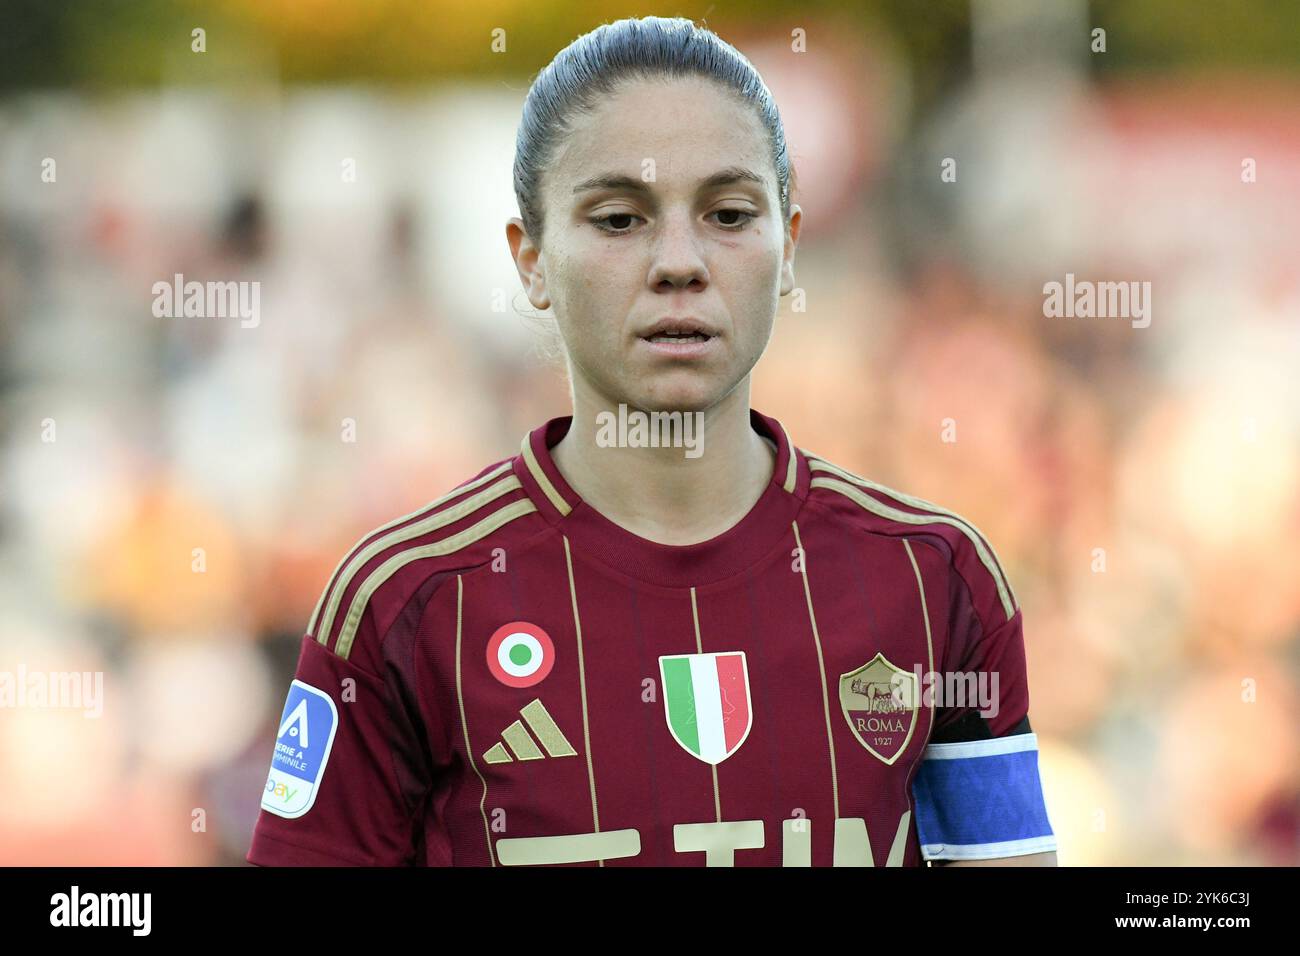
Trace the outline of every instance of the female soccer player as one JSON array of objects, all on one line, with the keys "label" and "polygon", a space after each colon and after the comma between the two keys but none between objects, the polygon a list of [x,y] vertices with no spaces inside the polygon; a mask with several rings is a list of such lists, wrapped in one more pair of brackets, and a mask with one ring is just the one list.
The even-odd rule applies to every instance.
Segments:
[{"label": "female soccer player", "polygon": [[508,222],[507,241],[530,302],[554,311],[566,356],[574,409],[525,435],[519,454],[491,465],[440,499],[365,536],[340,563],[311,618],[283,715],[249,860],[257,864],[581,865],[920,865],[927,861],[1054,862],[1055,841],[1044,806],[1028,712],[1021,611],[992,549],[971,524],[944,509],[861,478],[795,446],[779,422],[750,408],[750,373],[770,338],[779,297],[790,292],[802,211],[791,203],[791,170],[781,121],[767,86],[738,50],[687,20],[651,18],[610,23],[574,41],[534,81],[518,135],[514,182],[521,216]]}]

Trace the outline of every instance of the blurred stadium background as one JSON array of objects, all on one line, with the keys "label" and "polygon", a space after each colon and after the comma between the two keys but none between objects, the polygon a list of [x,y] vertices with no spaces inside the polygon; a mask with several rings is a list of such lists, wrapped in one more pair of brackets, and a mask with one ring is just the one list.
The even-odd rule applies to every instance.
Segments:
[{"label": "blurred stadium background", "polygon": [[[780,103],[800,181],[805,227],[795,266],[807,311],[783,298],[777,333],[755,376],[754,406],[781,419],[800,445],[882,482],[943,503],[974,520],[996,545],[1025,609],[1032,706],[1062,864],[1300,864],[1300,241],[1300,4],[1289,1],[1015,2],[714,3],[659,10],[619,3],[241,0],[74,3],[3,0],[0,54],[0,669],[104,671],[104,714],[33,708],[0,710],[0,864],[231,864],[243,861],[299,636],[335,562],[362,532],[424,503],[517,447],[524,431],[568,408],[562,373],[546,360],[505,244],[515,129],[530,77],[571,39],[605,21],[653,12],[701,19],[753,59]],[[173,277],[261,281],[261,323],[154,317],[151,286]],[[1079,279],[1152,282],[1152,323],[1043,317],[1043,283]],[[940,181],[944,158],[958,160],[957,183]],[[207,52],[192,52],[192,29],[204,28]],[[790,49],[795,29],[807,31],[807,53]],[[340,439],[343,419],[356,421],[356,442]]]}]

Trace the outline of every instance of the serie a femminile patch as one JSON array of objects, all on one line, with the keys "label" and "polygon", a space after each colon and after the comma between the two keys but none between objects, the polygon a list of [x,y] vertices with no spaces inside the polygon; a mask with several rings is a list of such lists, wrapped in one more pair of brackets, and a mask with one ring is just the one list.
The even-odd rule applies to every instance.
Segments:
[{"label": "serie a femminile patch", "polygon": [[282,715],[269,774],[261,803],[263,810],[290,819],[302,817],[314,804],[333,743],[338,723],[338,713],[335,703],[327,693],[296,678],[291,684]]}]

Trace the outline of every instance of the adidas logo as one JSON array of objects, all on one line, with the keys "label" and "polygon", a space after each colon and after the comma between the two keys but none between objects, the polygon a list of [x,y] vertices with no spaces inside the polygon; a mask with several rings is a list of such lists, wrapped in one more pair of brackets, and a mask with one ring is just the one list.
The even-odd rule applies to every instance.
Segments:
[{"label": "adidas logo", "polygon": [[[552,757],[575,756],[576,752],[545,708],[540,699],[535,699],[519,711],[534,736],[529,734],[522,721],[516,720],[502,732],[502,737],[509,746],[509,750],[499,741],[483,754],[483,760],[490,764],[511,762],[515,759],[522,760],[544,759],[548,755]],[[545,755],[533,739],[535,735],[545,749]]]}]

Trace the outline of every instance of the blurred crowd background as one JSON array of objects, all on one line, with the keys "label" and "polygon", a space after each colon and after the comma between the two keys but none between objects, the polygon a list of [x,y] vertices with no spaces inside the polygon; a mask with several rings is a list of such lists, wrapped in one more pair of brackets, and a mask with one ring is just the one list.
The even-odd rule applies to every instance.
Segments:
[{"label": "blurred crowd background", "polygon": [[[524,298],[505,242],[515,130],[530,78],[568,41],[607,20],[661,12],[701,19],[752,59],[777,97],[793,152],[805,225],[795,264],[806,310],[782,299],[776,334],[754,377],[753,406],[780,419],[803,448],[966,515],[992,539],[1024,606],[1031,700],[1049,809],[1063,864],[1300,864],[1300,200],[1300,4],[978,0],[974,2],[716,3],[661,10],[626,4],[505,3],[470,5],[373,0],[49,3],[3,0],[0,72],[0,670],[104,671],[103,716],[40,708],[0,709],[0,864],[241,864],[302,631],[334,564],[363,532],[418,507],[517,448],[523,432],[569,407],[563,371],[544,351],[545,321]],[[260,280],[261,320],[155,317],[152,285],[179,272],[188,280]],[[1044,316],[1044,283],[1077,280],[1151,282],[1151,322]]]}]

